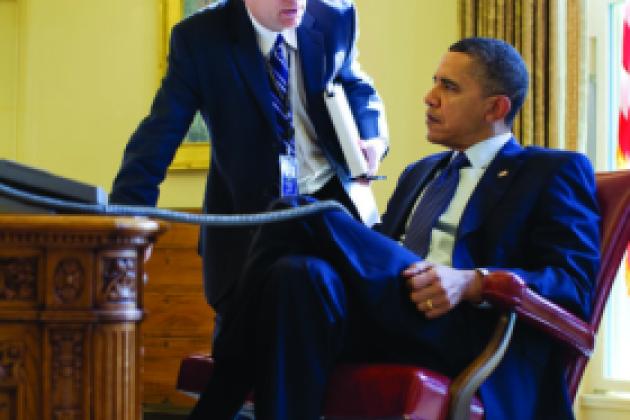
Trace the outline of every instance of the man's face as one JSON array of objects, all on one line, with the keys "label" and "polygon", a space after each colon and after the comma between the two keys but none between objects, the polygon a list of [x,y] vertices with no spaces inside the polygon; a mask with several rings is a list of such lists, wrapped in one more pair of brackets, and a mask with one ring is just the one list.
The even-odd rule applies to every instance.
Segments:
[{"label": "man's face", "polygon": [[268,29],[276,32],[280,32],[285,29],[290,29],[299,26],[303,16],[307,0],[245,0],[246,5],[251,14],[254,16],[256,20]]},{"label": "man's face", "polygon": [[434,85],[424,98],[428,108],[426,112],[427,138],[432,143],[439,144],[455,150],[463,150],[493,135],[492,126],[493,120],[489,113],[493,103],[493,97],[486,95],[481,84],[480,71],[472,58],[467,54],[456,52],[448,52],[443,57],[434,76]]}]

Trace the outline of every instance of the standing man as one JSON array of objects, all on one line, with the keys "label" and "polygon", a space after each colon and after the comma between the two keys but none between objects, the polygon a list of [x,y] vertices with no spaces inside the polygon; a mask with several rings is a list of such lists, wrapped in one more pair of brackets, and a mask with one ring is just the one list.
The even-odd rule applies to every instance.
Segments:
[{"label": "standing man", "polygon": [[[516,274],[539,295],[586,319],[590,317],[592,292],[599,264],[599,220],[593,171],[588,159],[579,153],[519,146],[511,132],[512,121],[524,101],[528,84],[527,69],[516,50],[501,40],[470,38],[454,43],[443,57],[433,77],[434,85],[425,97],[428,139],[450,150],[414,162],[402,173],[377,234],[338,210],[292,222],[263,226],[254,240],[245,275],[237,291],[235,309],[226,315],[225,327],[215,341],[213,375],[191,418],[196,419],[229,419],[249,390],[255,391],[257,419],[319,419],[329,374],[339,360],[414,363],[454,378],[483,350],[496,324],[497,312],[481,303],[485,271],[506,270]],[[479,389],[487,419],[518,420],[573,418],[566,388],[562,347],[541,331],[518,321],[511,344],[500,364]],[[298,197],[292,200],[300,204],[310,199]]]},{"label": "standing man", "polygon": [[[374,173],[387,148],[387,134],[382,104],[370,81],[360,71],[356,58],[357,21],[354,7],[349,0],[219,0],[179,23],[172,31],[168,70],[157,93],[149,116],[141,123],[127,145],[120,170],[114,182],[110,202],[125,204],[156,205],[159,185],[196,112],[200,111],[210,133],[212,157],[202,210],[207,213],[232,214],[263,211],[275,198],[299,193],[312,195],[321,199],[336,199],[356,212],[344,189],[350,182],[348,170],[323,100],[323,93],[328,83],[340,83],[345,91],[362,139],[361,144],[369,164],[370,173]],[[241,271],[252,234],[252,229],[201,228],[200,251],[203,258],[206,298],[220,317],[229,305],[233,286]]]}]

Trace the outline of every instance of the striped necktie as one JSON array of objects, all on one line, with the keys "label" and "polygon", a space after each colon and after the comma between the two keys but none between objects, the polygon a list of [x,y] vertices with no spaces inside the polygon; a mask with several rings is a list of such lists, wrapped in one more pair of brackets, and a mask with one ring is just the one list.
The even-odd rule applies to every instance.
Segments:
[{"label": "striped necktie", "polygon": [[279,34],[270,52],[269,63],[269,76],[272,89],[272,105],[276,119],[275,124],[278,135],[286,147],[286,153],[295,157],[293,118],[289,97],[289,64],[285,53],[286,45],[283,36]]},{"label": "striped necktie", "polygon": [[444,213],[453,197],[459,182],[460,169],[471,165],[465,154],[460,152],[448,165],[426,188],[422,197],[415,210],[405,236],[403,243],[407,248],[413,251],[425,259],[428,252],[431,238],[431,232],[438,220],[440,216]]}]

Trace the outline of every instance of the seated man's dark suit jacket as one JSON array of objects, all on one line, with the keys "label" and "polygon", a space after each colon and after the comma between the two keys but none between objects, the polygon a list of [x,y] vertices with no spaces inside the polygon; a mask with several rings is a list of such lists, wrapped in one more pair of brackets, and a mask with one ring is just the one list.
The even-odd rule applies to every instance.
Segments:
[{"label": "seated man's dark suit jacket", "polygon": [[[284,355],[278,366],[291,366],[284,372],[295,371],[301,383],[311,383],[309,372],[317,373],[331,368],[325,361],[334,359],[321,343],[308,342],[307,338],[317,336],[315,322],[337,324],[353,317],[352,311],[360,308],[357,317],[368,333],[356,342],[350,326],[341,328],[345,347],[370,351],[370,360],[411,362],[424,365],[451,376],[458,374],[484,347],[498,317],[494,311],[463,302],[442,317],[429,321],[411,304],[407,287],[399,273],[420,258],[397,243],[416,198],[437,170],[449,161],[450,152],[429,156],[409,166],[402,175],[388,205],[379,234],[354,221],[341,212],[331,212],[287,225],[262,226],[252,248],[243,288],[239,288],[242,313],[235,316],[235,328],[227,326],[224,340],[218,336],[215,349],[217,356],[242,354],[243,359],[270,366],[277,355]],[[590,317],[593,285],[599,265],[599,220],[593,171],[588,159],[576,153],[521,146],[511,139],[500,151],[484,173],[465,208],[457,231],[452,260],[453,267],[460,269],[486,268],[490,270],[508,270],[517,274],[539,294],[584,318]],[[544,334],[518,321],[514,339],[499,367],[480,388],[487,419],[564,419],[572,417],[562,366],[562,348]],[[272,308],[264,288],[289,282],[291,291],[314,276],[311,268],[323,264],[330,267],[316,272],[339,274],[324,274],[313,299],[289,297]],[[292,256],[306,269],[297,271],[294,281],[264,280],[272,267]],[[288,317],[309,327],[299,328],[295,338],[277,326],[261,332],[275,318],[280,326]],[[252,343],[253,333],[245,334],[249,321],[258,332],[259,340],[269,340],[268,344]],[[332,326],[319,336],[328,340],[339,331]],[[259,351],[254,355],[242,353],[257,347],[271,349],[266,356]],[[274,391],[283,391],[282,379],[277,379]],[[349,310],[343,305],[347,301],[356,302]],[[255,319],[266,319],[264,324],[255,324]],[[276,319],[273,310],[285,315]],[[315,388],[308,395],[321,395]],[[304,354],[309,354],[308,363],[304,363]],[[344,350],[344,358],[354,358]],[[310,335],[305,337],[301,330],[308,330]],[[299,360],[293,366],[293,355]],[[304,321],[297,321],[304,312]]]},{"label": "seated man's dark suit jacket", "polygon": [[[464,269],[480,267],[491,270],[508,270],[517,274],[537,293],[587,320],[590,316],[592,292],[599,264],[599,220],[593,171],[587,159],[579,154],[531,147],[522,149],[515,141],[509,141],[489,166],[470,199],[461,218],[452,257],[452,267]],[[519,418],[556,419],[573,417],[566,395],[565,375],[561,368],[562,353],[547,336],[518,322],[514,339],[503,362],[479,390],[489,418],[514,419]],[[380,231],[396,239],[403,233],[405,222],[417,196],[444,155],[434,155],[409,166],[401,177],[390,201]]]},{"label": "seated man's dark suit jacket", "polygon": [[[222,0],[183,20],[172,31],[167,73],[155,98],[150,114],[140,125],[127,146],[121,168],[114,182],[110,201],[116,203],[155,205],[159,192],[158,187],[197,110],[201,113],[210,133],[212,153],[203,206],[205,213],[233,214],[263,211],[273,199],[278,197],[279,176],[278,155],[284,152],[275,129],[270,86],[264,58],[260,51],[254,30],[242,0]],[[302,23],[296,28],[309,116],[316,130],[318,143],[341,181],[349,182],[349,174],[323,101],[323,93],[327,83],[336,82],[343,84],[362,138],[386,137],[381,102],[369,81],[356,65],[355,43],[357,34],[355,9],[349,0],[309,0]],[[200,251],[204,261],[204,276],[208,302],[216,308],[231,288],[241,269],[252,233],[252,229],[204,228],[201,235]]]}]

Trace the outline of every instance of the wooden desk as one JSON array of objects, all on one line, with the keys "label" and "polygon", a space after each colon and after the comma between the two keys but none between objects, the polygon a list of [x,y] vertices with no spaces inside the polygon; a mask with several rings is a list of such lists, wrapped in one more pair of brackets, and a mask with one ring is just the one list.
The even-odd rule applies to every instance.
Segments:
[{"label": "wooden desk", "polygon": [[27,215],[0,215],[0,419],[31,420],[141,420],[141,365],[139,324],[143,316],[143,307],[144,251],[165,226],[151,220],[118,217]]}]

